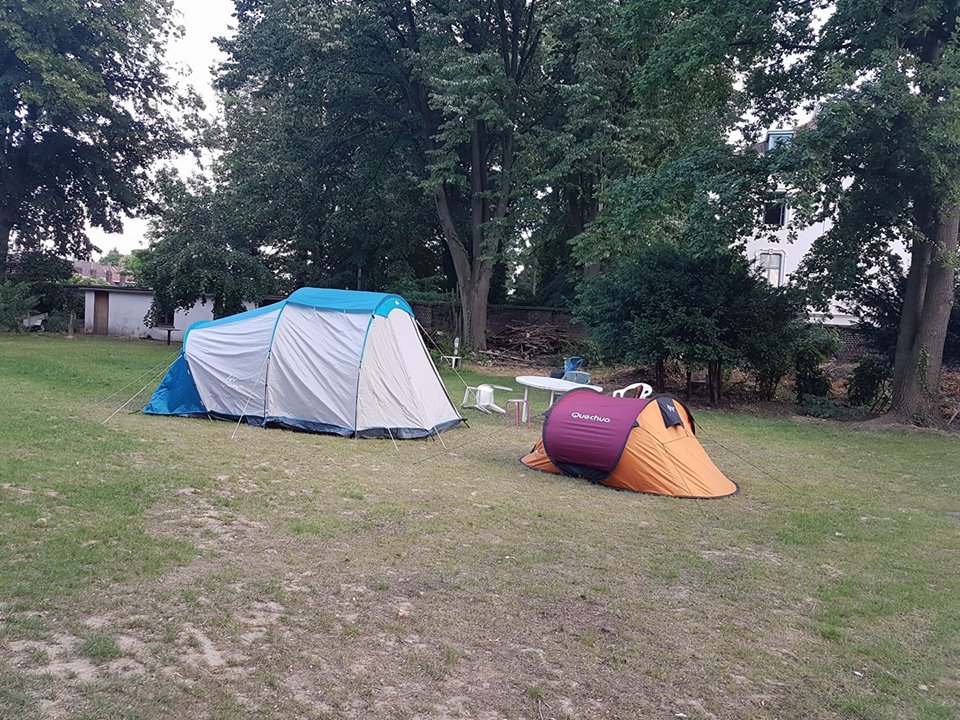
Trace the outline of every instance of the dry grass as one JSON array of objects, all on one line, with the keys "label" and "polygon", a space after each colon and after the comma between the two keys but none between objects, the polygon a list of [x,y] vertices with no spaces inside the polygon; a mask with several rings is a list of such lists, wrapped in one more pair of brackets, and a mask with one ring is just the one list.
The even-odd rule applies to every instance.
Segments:
[{"label": "dry grass", "polygon": [[[709,413],[698,417],[708,451],[744,490],[729,501],[694,502],[625,493],[524,469],[516,459],[535,442],[537,429],[509,429],[485,417],[435,442],[356,441],[242,427],[233,442],[229,423],[120,414],[105,428],[98,422],[111,411],[94,403],[163,358],[167,349],[148,344],[30,337],[0,337],[0,411],[7,422],[0,431],[0,712],[3,718],[758,718],[949,718],[959,711],[960,551],[959,446],[949,436],[851,430],[831,424]],[[459,380],[446,377],[456,400]]]}]

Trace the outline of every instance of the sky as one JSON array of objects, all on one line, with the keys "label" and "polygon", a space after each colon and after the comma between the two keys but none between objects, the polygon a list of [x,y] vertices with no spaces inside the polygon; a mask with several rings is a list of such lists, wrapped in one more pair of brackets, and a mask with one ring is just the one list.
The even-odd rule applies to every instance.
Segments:
[{"label": "sky", "polygon": [[[207,107],[207,113],[212,116],[217,107],[216,98],[212,88],[211,66],[223,59],[223,55],[213,43],[213,38],[230,34],[233,21],[233,0],[175,0],[174,7],[180,15],[179,22],[184,28],[184,36],[168,48],[168,61],[175,67],[182,68],[188,73],[187,80],[203,98]],[[105,253],[115,246],[123,253],[128,253],[133,249],[146,246],[147,221],[141,218],[125,219],[123,234],[107,234],[93,227],[89,233],[93,242]],[[182,173],[189,174],[195,166],[195,161],[192,156],[181,158],[175,163]]]}]

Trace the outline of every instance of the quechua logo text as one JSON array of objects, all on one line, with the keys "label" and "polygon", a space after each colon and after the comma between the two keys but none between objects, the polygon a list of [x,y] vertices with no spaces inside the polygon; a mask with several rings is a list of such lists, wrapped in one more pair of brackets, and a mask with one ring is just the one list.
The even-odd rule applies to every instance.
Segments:
[{"label": "quechua logo text", "polygon": [[570,414],[572,418],[577,419],[587,420],[595,422],[607,423],[611,423],[611,418],[597,415],[585,415],[578,412],[574,412]]}]

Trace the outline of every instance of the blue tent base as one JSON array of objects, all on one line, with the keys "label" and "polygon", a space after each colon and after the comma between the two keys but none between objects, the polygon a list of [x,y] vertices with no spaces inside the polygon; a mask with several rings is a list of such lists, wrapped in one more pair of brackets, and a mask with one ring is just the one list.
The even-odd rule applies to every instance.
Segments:
[{"label": "blue tent base", "polygon": [[[282,417],[264,417],[247,415],[242,418],[242,422],[253,427],[273,428],[306,433],[332,435],[365,439],[426,439],[466,423],[466,419],[460,418],[442,423],[431,429],[413,428],[371,428],[356,432],[352,429],[327,424]],[[145,408],[143,412],[147,414],[159,414],[184,418],[218,420],[236,423],[241,421],[241,416],[210,412],[152,413]]]},{"label": "blue tent base", "polygon": [[145,414],[164,415],[197,416],[202,417],[207,415],[206,409],[200,397],[191,373],[185,356],[181,353],[172,365],[146,407],[142,410]]}]

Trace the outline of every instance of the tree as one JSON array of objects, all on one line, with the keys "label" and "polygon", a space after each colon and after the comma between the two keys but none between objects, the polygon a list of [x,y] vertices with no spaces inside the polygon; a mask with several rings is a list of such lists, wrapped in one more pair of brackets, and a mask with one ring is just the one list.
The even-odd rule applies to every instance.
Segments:
[{"label": "tree", "polygon": [[[774,195],[779,184],[772,158],[750,151],[751,139],[772,114],[782,111],[786,104],[771,96],[761,108],[752,90],[761,80],[771,85],[777,77],[789,86],[796,71],[782,64],[788,48],[806,40],[810,30],[804,22],[814,2],[771,3],[766,0],[678,2],[674,0],[648,0],[624,5],[620,37],[634,60],[629,77],[632,97],[621,109],[630,110],[630,139],[622,149],[629,162],[622,172],[608,178],[598,199],[598,213],[588,228],[573,240],[576,258],[585,265],[607,265],[655,240],[688,243],[695,252],[710,254],[732,246],[742,247],[761,225],[763,207]],[[732,133],[741,137],[737,143],[730,141]]]},{"label": "tree", "polygon": [[73,276],[73,263],[59,257],[50,250],[39,249],[21,251],[8,256],[6,280],[12,283],[24,285],[27,294],[35,300],[34,309],[42,314],[65,309],[78,297],[62,285]]},{"label": "tree", "polygon": [[749,262],[737,251],[723,250],[708,258],[679,243],[653,242],[643,248],[638,248],[605,273],[585,279],[579,294],[577,316],[609,358],[624,362],[662,365],[669,360],[681,361],[688,369],[707,368],[711,401],[718,402],[722,396],[723,367],[732,365],[779,372],[777,382],[786,369],[771,365],[783,358],[772,358],[770,349],[788,352],[784,364],[790,366],[789,349],[801,334],[802,303],[795,291],[773,287],[751,269]]},{"label": "tree", "polygon": [[929,423],[938,417],[936,399],[945,339],[954,296],[958,228],[960,221],[960,64],[957,4],[941,2],[875,2],[864,0],[840,0],[833,14],[803,49],[803,59],[795,64],[800,82],[771,94],[784,98],[822,103],[814,124],[798,133],[793,148],[783,156],[786,178],[798,191],[795,201],[807,220],[833,219],[833,229],[817,241],[804,271],[812,285],[825,297],[874,282],[871,268],[887,266],[892,242],[906,242],[911,259],[899,319],[890,413],[896,419]]},{"label": "tree", "polygon": [[236,231],[232,221],[231,206],[224,204],[215,187],[198,179],[189,184],[168,174],[162,177],[162,209],[151,223],[151,247],[140,255],[140,281],[154,290],[154,300],[146,319],[148,324],[155,325],[175,309],[191,309],[197,301],[212,300],[214,316],[218,318],[245,310],[244,301],[258,302],[274,288],[274,278],[267,259],[260,251],[259,241]]},{"label": "tree", "polygon": [[[645,169],[651,155],[659,151],[644,134],[648,129],[634,79],[637,67],[644,62],[644,49],[630,41],[625,22],[627,7],[621,3],[574,0],[559,4],[544,60],[548,82],[545,89],[552,112],[544,116],[538,137],[546,204],[540,235],[551,248],[546,251],[550,260],[565,266],[565,258],[558,257],[556,240],[562,235],[568,247],[570,239],[582,233],[593,223],[601,209],[603,190],[613,181]],[[605,263],[590,263],[579,270],[590,275],[599,271]]]},{"label": "tree", "polygon": [[121,217],[141,205],[148,189],[148,169],[154,161],[184,148],[183,122],[174,120],[170,107],[191,108],[195,101],[178,93],[168,76],[162,53],[167,40],[179,32],[173,21],[170,0],[132,0],[120,3],[77,0],[57,3],[3,2],[0,20],[0,154],[0,276],[4,275],[12,239],[25,248],[51,243],[58,253],[86,257],[93,248],[86,234],[87,224],[113,232],[120,231]]},{"label": "tree", "polygon": [[0,283],[0,330],[19,331],[24,329],[23,321],[30,313],[34,311],[37,303],[37,298],[31,295],[29,286],[23,283],[5,281]]},{"label": "tree", "polygon": [[[744,239],[753,233],[740,219],[744,213],[757,213],[758,200],[780,184],[793,188],[791,199],[803,221],[834,220],[834,228],[816,244],[805,273],[823,305],[835,294],[872,281],[869,269],[886,264],[892,242],[904,241],[910,246],[911,261],[898,335],[892,409],[896,418],[924,421],[936,417],[935,398],[953,292],[960,208],[960,73],[956,4],[930,0],[838,0],[825,19],[824,4],[810,0],[787,2],[701,0],[696,3],[650,0],[629,5],[628,15],[635,41],[650,50],[635,76],[639,94],[654,111],[651,126],[669,141],[676,128],[688,134],[648,171],[608,191],[605,208],[622,202],[625,208],[612,208],[599,232],[587,233],[578,240],[580,259],[613,257],[639,226],[623,223],[624,217],[643,215],[659,232],[678,220],[676,204],[650,209],[649,199],[628,190],[667,174],[688,178],[678,197],[687,230],[694,214],[710,223],[741,224]],[[798,111],[816,112],[815,122],[797,133],[793,146],[760,159],[748,149],[766,126],[794,122]],[[735,130],[743,139],[737,143],[744,158],[753,155],[757,162],[744,162],[731,176],[697,160],[705,157],[701,144],[728,137]],[[711,211],[740,182],[740,201],[725,205],[732,213]],[[758,167],[768,174],[765,180],[756,174]]]},{"label": "tree", "polygon": [[[347,157],[347,170],[362,169],[362,176],[379,184],[383,174],[366,172],[387,157],[401,157],[395,164],[406,169],[422,191],[435,219],[455,273],[462,309],[464,344],[468,347],[485,348],[486,307],[494,272],[504,243],[515,241],[515,222],[522,200],[532,198],[532,134],[543,110],[543,71],[538,59],[553,3],[479,0],[421,3],[389,1],[341,3],[317,0],[306,4],[277,0],[238,3],[238,31],[235,39],[223,45],[231,57],[220,80],[223,87],[261,104],[314,109],[303,120],[311,124],[312,152],[320,150]],[[320,196],[330,193],[337,208],[349,198],[333,192],[344,181],[329,174],[331,181],[315,188]]]},{"label": "tree", "polygon": [[[866,338],[875,352],[892,368],[895,358],[907,279],[900,263],[896,262],[874,277],[873,281],[857,288],[849,294],[849,311],[860,318],[857,328]],[[960,283],[954,289],[955,297],[947,329],[943,355],[944,366],[960,366]]]},{"label": "tree", "polygon": [[114,247],[109,251],[100,256],[99,262],[102,264],[114,266],[119,266],[122,264],[124,257],[120,252],[118,248]]}]

